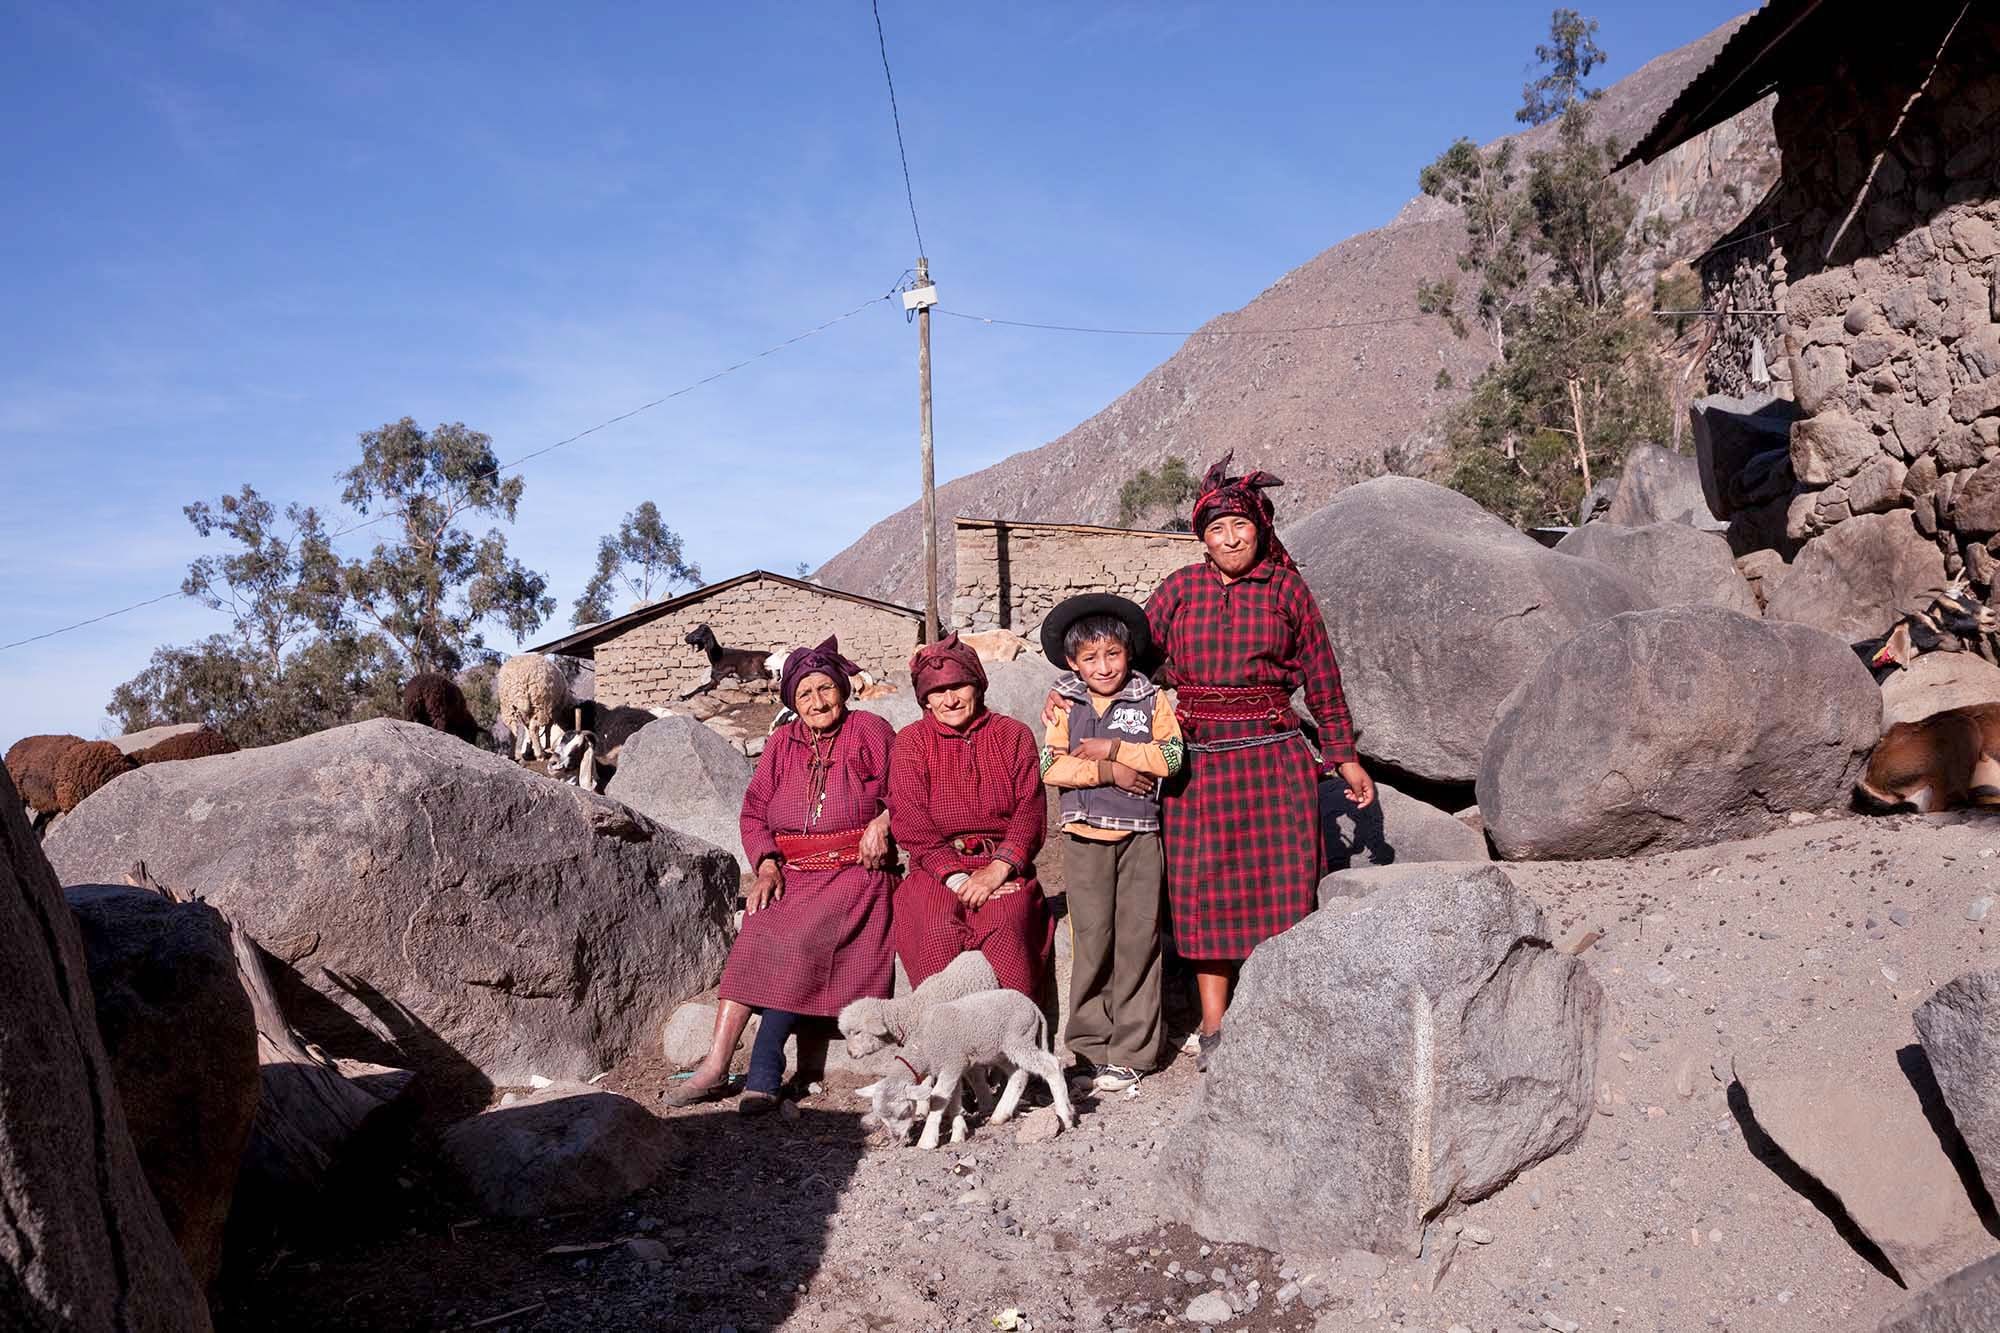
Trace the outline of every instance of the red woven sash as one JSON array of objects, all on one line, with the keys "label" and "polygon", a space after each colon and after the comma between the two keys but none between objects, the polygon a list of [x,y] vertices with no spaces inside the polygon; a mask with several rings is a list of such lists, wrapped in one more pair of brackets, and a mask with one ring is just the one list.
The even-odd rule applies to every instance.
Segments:
[{"label": "red woven sash", "polygon": [[860,864],[860,845],[866,829],[856,828],[842,831],[776,835],[775,842],[787,870],[822,871],[842,869]]},{"label": "red woven sash", "polygon": [[1177,692],[1176,711],[1178,717],[1203,722],[1238,722],[1268,720],[1288,726],[1297,726],[1297,716],[1292,712],[1289,692],[1270,686],[1222,687],[1214,686],[1181,686]]}]

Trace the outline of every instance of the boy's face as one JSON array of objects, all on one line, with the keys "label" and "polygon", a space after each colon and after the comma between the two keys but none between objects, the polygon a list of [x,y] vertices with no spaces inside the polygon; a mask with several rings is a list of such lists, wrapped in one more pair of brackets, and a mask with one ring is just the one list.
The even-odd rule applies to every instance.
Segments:
[{"label": "boy's face", "polygon": [[1129,674],[1129,655],[1127,646],[1109,637],[1085,641],[1068,660],[1071,668],[1094,694],[1111,696],[1122,688]]}]

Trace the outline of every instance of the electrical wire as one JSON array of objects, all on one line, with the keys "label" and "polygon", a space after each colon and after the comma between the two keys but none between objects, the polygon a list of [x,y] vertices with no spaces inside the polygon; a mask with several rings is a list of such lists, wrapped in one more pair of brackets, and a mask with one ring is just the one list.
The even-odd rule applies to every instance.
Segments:
[{"label": "electrical wire", "polygon": [[904,184],[919,256],[926,254],[915,207],[913,190],[892,76],[886,50],[886,42],[879,10],[879,0],[871,0],[883,68],[887,85]]},{"label": "electrical wire", "polygon": [[1247,337],[1301,334],[1411,322],[1436,316],[1418,313],[1307,326],[1255,329],[1225,329],[1169,330],[1082,326],[1012,320],[938,308],[935,313],[988,325],[1088,334],[1155,337]]},{"label": "electrical wire", "polygon": [[[494,478],[505,472],[691,392],[835,326],[880,303],[896,297],[894,289],[774,345],[661,396],[478,475],[474,480]],[[18,640],[0,644],[0,651],[21,647],[95,624],[184,594],[178,589],[111,611]],[[348,525],[329,533],[329,540],[373,525],[393,516],[395,511],[388,511]]]}]

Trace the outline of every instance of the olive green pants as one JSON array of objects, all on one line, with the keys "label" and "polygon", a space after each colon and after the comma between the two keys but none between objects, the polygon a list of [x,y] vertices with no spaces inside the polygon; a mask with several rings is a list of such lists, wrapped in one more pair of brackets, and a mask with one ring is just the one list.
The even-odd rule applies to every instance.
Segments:
[{"label": "olive green pants", "polygon": [[1119,842],[1102,842],[1070,835],[1064,838],[1064,864],[1069,921],[1072,929],[1071,1009],[1065,1040],[1072,1053],[1097,1064],[1127,1065],[1144,1072],[1154,1069],[1160,1061],[1163,1037],[1162,953],[1160,927],[1163,898],[1163,854],[1159,833],[1134,833]]}]

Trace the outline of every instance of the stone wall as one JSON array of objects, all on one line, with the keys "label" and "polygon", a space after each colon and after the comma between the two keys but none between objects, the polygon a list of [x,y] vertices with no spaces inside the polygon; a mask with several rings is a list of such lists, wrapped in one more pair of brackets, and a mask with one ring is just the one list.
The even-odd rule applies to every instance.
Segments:
[{"label": "stone wall", "polygon": [[659,706],[678,701],[687,690],[708,680],[709,668],[704,655],[683,640],[697,624],[706,623],[725,646],[767,652],[781,645],[816,644],[830,634],[838,635],[842,652],[880,679],[904,671],[922,636],[922,618],[770,579],[757,578],[730,587],[629,630],[595,647],[595,697],[601,705]]},{"label": "stone wall", "polygon": [[969,632],[1005,628],[1024,634],[1036,628],[1057,603],[1080,592],[1110,592],[1143,602],[1169,572],[1200,560],[1202,547],[1193,535],[1058,524],[1018,523],[960,518],[956,526],[957,589],[951,616],[955,627]]},{"label": "stone wall", "polygon": [[2000,16],[1974,6],[1936,59],[1942,27],[1926,22],[1872,24],[1868,39],[1843,54],[1828,53],[1811,78],[1782,88],[1773,120],[1783,157],[1785,213],[1774,293],[1785,315],[1783,350],[1793,395],[1805,415],[1791,430],[1791,458],[1799,486],[1786,517],[1789,536],[1807,539],[1856,515],[1907,509],[1920,532],[1938,542],[1951,572],[1968,569],[1976,583],[1992,585],[2000,528],[2000,298],[1995,281],[2000,241]]}]

